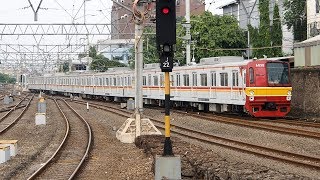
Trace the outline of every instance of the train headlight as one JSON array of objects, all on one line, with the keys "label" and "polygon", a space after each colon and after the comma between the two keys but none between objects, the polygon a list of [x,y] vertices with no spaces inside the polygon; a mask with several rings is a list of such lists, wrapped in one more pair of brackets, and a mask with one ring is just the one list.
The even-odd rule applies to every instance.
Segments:
[{"label": "train headlight", "polygon": [[293,93],[289,90],[287,94],[289,96],[293,95],[291,94]]},{"label": "train headlight", "polygon": [[251,91],[249,92],[252,97],[254,95],[254,91]]},{"label": "train headlight", "polygon": [[286,97],[287,101],[291,101],[291,96],[288,96]]}]

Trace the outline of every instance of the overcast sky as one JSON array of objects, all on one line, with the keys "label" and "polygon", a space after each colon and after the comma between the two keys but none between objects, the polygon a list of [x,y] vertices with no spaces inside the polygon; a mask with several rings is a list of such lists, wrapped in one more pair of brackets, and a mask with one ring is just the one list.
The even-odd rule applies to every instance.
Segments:
[{"label": "overcast sky", "polygon": [[[0,13],[0,23],[17,23],[21,24],[25,23],[72,23],[73,17],[75,23],[84,23],[84,7],[83,9],[84,0],[43,0],[41,7],[38,13],[38,21],[36,22],[34,20],[34,13],[28,1],[29,0],[1,0]],[[111,0],[86,0],[86,23],[110,23],[110,17],[112,2]],[[222,11],[215,8],[232,0],[206,0],[206,9],[216,14]],[[30,0],[33,5],[35,10],[38,7],[40,0]],[[5,41],[10,41],[11,43],[13,39],[9,37],[5,37],[0,39],[0,43],[5,43]],[[27,38],[23,38],[13,37],[17,42],[15,43],[22,43],[21,41],[25,42]],[[51,39],[45,37],[43,41]]]}]

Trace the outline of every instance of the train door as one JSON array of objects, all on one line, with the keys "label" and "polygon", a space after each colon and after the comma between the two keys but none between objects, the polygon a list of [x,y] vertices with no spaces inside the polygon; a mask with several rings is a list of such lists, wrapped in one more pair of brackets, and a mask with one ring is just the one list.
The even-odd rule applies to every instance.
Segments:
[{"label": "train door", "polygon": [[242,79],[241,77],[242,80],[241,85],[241,96],[244,101],[246,98],[245,92],[246,84],[246,69],[242,69],[241,74]]},{"label": "train door", "polygon": [[231,99],[236,100],[239,98],[239,72],[237,70],[233,70],[232,73],[232,77],[231,92]]},{"label": "train door", "polygon": [[210,99],[216,99],[217,97],[217,93],[216,95],[217,91],[216,93],[217,87],[217,78],[215,70],[214,72],[210,72]]}]

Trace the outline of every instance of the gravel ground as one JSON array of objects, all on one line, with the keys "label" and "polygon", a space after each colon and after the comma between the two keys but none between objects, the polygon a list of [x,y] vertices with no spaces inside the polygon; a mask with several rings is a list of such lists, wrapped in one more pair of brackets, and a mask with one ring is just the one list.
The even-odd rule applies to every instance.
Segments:
[{"label": "gravel ground", "polygon": [[[163,145],[163,136],[153,136],[141,137],[137,139],[136,144],[124,144],[117,140],[115,134],[117,129],[123,124],[126,119],[104,111],[91,108],[88,112],[85,105],[71,104],[89,123],[93,131],[93,145],[89,156],[76,179],[154,179],[153,170],[154,155],[162,155]],[[180,156],[182,161],[182,171],[183,179],[320,179],[320,172],[315,172],[283,163],[261,158],[255,156],[201,143],[181,137],[175,136],[173,133],[172,137],[174,154]],[[18,139],[19,150],[19,154],[6,163],[0,165],[1,179],[26,179],[31,172],[39,167],[40,164],[46,161],[57,147],[61,140],[64,132],[64,124],[60,114],[51,100],[47,100],[47,126],[35,126],[34,121],[34,116],[37,106],[37,99],[36,97],[25,115],[14,128],[0,137],[2,139]],[[320,146],[318,140],[313,140],[284,135],[217,123],[205,121],[200,121],[197,119],[172,113],[172,124],[180,124],[217,135],[262,145],[268,145],[278,149],[284,149],[306,153],[315,156],[319,155]],[[164,119],[164,114],[159,110],[149,109],[145,109],[145,115],[160,119]]]}]

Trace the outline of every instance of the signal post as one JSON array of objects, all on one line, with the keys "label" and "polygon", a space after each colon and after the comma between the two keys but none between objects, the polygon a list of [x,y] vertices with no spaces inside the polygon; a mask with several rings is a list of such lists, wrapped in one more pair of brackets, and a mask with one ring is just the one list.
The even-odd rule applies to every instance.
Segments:
[{"label": "signal post", "polygon": [[157,48],[159,53],[160,63],[160,68],[165,74],[164,82],[165,86],[165,140],[163,152],[162,156],[156,156],[155,169],[155,179],[158,180],[165,178],[166,179],[181,179],[181,163],[180,156],[174,156],[172,149],[172,143],[170,137],[170,71],[171,73],[173,68],[174,46],[176,43],[176,6],[175,8],[176,0],[156,0],[156,34]]}]

